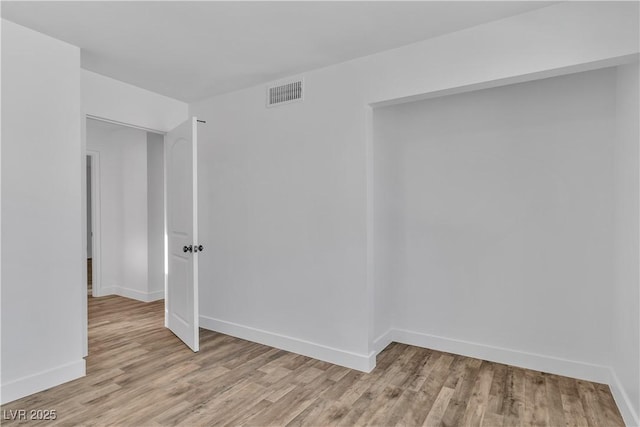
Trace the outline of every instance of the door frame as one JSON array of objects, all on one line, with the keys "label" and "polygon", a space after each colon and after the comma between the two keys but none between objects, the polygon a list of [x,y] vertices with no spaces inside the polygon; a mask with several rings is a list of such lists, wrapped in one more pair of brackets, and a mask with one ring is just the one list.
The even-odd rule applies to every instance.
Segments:
[{"label": "door frame", "polygon": [[[96,154],[98,167],[92,169],[92,186],[97,189],[92,201],[92,215],[98,215],[92,217],[94,233],[92,244],[93,248],[92,258],[99,258],[100,254],[99,236],[100,232],[100,204],[95,204],[97,198],[99,201],[99,186],[100,182],[99,165],[99,153],[87,149],[87,120],[91,119],[146,131],[164,136],[167,132],[160,130],[144,127],[82,112],[81,127],[81,145],[80,150],[82,170],[81,175],[81,234],[83,241],[82,259],[78,261],[82,264],[81,286],[78,290],[82,301],[81,318],[82,341],[81,346],[84,358],[88,356],[88,312],[87,269],[86,235],[87,227],[86,221],[87,215],[86,209],[87,205],[86,196],[86,156]],[[93,274],[92,295],[101,296],[101,289],[96,287],[101,285],[101,275],[98,271],[100,267],[96,268],[94,263]],[[166,201],[166,193],[164,196]]]},{"label": "door frame", "polygon": [[98,151],[86,150],[86,156],[91,159],[91,186],[90,190],[91,198],[91,231],[93,234],[91,240],[92,248],[92,297],[97,297],[102,296],[101,254],[101,216],[100,211],[101,207],[100,188],[100,156]]}]

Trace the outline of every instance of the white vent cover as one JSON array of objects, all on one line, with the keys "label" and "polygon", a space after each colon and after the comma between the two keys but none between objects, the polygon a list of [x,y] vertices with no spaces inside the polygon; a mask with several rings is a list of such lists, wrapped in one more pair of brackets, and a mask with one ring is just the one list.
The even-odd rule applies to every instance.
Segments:
[{"label": "white vent cover", "polygon": [[267,107],[275,106],[302,100],[303,98],[303,79],[293,81],[283,84],[274,85],[267,88]]}]

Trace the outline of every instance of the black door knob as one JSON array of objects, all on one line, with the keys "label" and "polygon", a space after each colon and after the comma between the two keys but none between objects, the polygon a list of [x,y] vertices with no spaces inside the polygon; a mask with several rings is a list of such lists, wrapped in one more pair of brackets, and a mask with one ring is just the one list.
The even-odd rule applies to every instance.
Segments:
[{"label": "black door knob", "polygon": [[192,252],[193,250],[193,249],[192,245],[188,245],[190,246],[184,246],[183,248],[183,252]]},{"label": "black door knob", "polygon": [[201,252],[202,250],[203,252],[203,245],[198,245],[197,248],[197,250]]}]

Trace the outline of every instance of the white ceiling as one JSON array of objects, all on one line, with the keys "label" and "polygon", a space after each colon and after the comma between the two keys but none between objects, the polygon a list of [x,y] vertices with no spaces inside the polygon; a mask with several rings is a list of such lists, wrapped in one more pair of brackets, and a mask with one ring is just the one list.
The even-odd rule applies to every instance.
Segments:
[{"label": "white ceiling", "polygon": [[550,2],[527,1],[411,2],[388,1],[324,2],[256,2],[116,1],[48,1],[36,2],[2,1],[1,11],[4,18],[81,47],[83,68],[162,94],[188,102],[382,51],[549,5]]}]

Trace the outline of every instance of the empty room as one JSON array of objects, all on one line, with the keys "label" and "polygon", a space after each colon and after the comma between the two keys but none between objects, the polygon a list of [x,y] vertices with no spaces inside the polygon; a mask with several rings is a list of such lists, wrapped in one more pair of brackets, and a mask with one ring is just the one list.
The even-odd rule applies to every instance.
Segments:
[{"label": "empty room", "polygon": [[640,1],[1,1],[1,263],[0,422],[7,425],[364,426],[640,426]]}]

